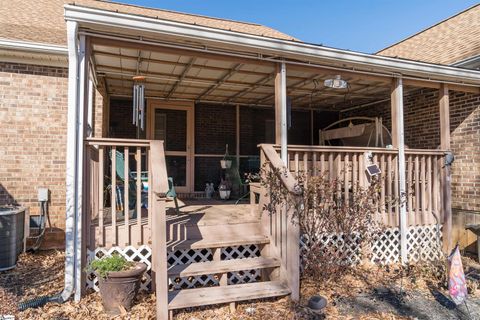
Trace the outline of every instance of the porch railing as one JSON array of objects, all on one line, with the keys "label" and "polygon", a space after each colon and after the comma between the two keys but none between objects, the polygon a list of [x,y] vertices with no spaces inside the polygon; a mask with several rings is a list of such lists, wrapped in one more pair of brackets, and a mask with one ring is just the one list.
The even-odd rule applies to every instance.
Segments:
[{"label": "porch railing", "polygon": [[157,315],[166,318],[168,309],[167,282],[166,224],[165,195],[168,190],[168,179],[167,175],[163,141],[158,141],[103,138],[88,138],[86,142],[86,153],[87,159],[85,171],[85,192],[87,196],[84,200],[86,210],[85,223],[86,227],[85,242],[86,249],[93,250],[100,248],[108,249],[114,247],[125,248],[129,246],[136,247],[143,245],[150,245],[152,254],[152,277],[157,296]]},{"label": "porch railing", "polygon": [[88,233],[88,247],[92,250],[97,247],[111,248],[109,247],[147,244],[151,241],[150,234],[152,223],[151,208],[151,191],[152,171],[150,167],[151,141],[145,140],[134,140],[103,138],[87,139],[87,155],[90,167],[89,173],[90,177],[89,181],[90,189],[88,194],[90,198],[87,217]]},{"label": "porch railing", "polygon": [[[381,171],[380,182],[380,202],[385,205],[379,205],[378,217],[386,226],[399,227],[399,201],[405,201],[408,218],[408,225],[412,226],[429,225],[443,222],[441,174],[445,152],[440,150],[405,149],[406,171],[406,181],[407,191],[403,198],[399,196],[398,149],[348,147],[312,146],[296,146],[288,145],[288,157],[289,171],[295,176],[303,172],[309,175],[325,175],[326,178],[333,179],[339,178],[344,184],[340,191],[344,193],[345,199],[349,199],[349,194],[358,186],[365,187],[368,183],[368,178],[366,172],[366,152],[371,152],[373,163],[378,165]],[[261,145],[262,150],[273,149],[278,155],[281,147],[273,145]]]},{"label": "porch railing", "polygon": [[[300,250],[299,246],[300,240],[300,231],[298,225],[293,223],[291,218],[293,213],[291,209],[279,204],[275,209],[267,213],[261,214],[261,222],[264,233],[269,239],[268,254],[279,259],[281,262],[279,280],[287,284],[291,291],[291,296],[294,301],[299,300],[300,278]],[[283,163],[277,152],[272,145],[261,145],[260,150],[261,167],[265,170],[283,169]],[[289,172],[282,173],[279,177],[287,190],[295,196],[299,196],[299,190],[296,189],[296,178]],[[269,194],[265,186],[261,186],[259,193],[259,204],[257,208],[262,212],[264,205],[270,203]]]}]

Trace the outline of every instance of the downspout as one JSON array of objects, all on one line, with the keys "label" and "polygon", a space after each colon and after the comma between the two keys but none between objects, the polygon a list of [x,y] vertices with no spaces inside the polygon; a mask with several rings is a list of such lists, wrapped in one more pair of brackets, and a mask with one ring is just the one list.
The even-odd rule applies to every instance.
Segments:
[{"label": "downspout", "polygon": [[76,266],[76,242],[77,237],[76,230],[76,215],[78,199],[77,198],[77,168],[78,164],[77,151],[77,144],[78,98],[78,55],[78,40],[77,36],[78,30],[78,22],[67,21],[67,32],[68,54],[69,65],[68,80],[68,97],[67,142],[66,195],[66,217],[65,268],[65,279],[64,288],[61,294],[62,301],[68,300],[75,290]]},{"label": "downspout", "polygon": [[77,215],[79,199],[77,190],[78,170],[78,124],[79,72],[78,63],[79,59],[78,44],[78,22],[67,21],[68,58],[69,62],[68,81],[68,97],[67,142],[66,173],[66,218],[65,233],[66,237],[65,244],[65,271],[64,288],[62,292],[52,296],[48,296],[38,297],[31,300],[20,303],[18,308],[21,312],[26,309],[40,307],[49,302],[63,303],[71,297],[75,290],[75,284],[77,265],[77,224]]}]

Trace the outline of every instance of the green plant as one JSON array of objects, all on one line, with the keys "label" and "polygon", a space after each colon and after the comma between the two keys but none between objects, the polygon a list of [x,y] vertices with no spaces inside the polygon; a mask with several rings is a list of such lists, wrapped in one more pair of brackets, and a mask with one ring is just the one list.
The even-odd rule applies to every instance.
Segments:
[{"label": "green plant", "polygon": [[95,272],[103,278],[107,278],[109,272],[125,271],[131,268],[134,264],[134,262],[128,261],[122,256],[118,254],[114,254],[111,256],[104,257],[100,259],[92,261],[89,266],[88,269]]}]

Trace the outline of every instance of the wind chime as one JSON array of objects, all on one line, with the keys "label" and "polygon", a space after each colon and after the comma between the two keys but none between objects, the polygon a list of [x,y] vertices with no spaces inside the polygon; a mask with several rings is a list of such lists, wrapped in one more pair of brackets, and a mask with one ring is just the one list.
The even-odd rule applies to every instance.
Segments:
[{"label": "wind chime", "polygon": [[144,132],[145,106],[145,76],[134,76],[133,79],[134,83],[133,88],[133,125],[137,126],[136,134],[136,138],[139,139],[140,137],[140,130]]}]

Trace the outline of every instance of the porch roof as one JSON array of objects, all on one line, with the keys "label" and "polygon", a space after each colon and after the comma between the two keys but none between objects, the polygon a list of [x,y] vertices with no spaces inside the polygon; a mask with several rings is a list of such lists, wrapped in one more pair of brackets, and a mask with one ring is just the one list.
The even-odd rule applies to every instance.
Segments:
[{"label": "porch roof", "polygon": [[[109,11],[75,5],[65,5],[65,19],[79,23],[79,32],[91,37],[93,61],[97,75],[105,80],[102,84],[110,95],[131,96],[132,76],[142,74],[147,76],[146,97],[257,105],[274,105],[274,79],[276,63],[284,61],[287,65],[287,87],[294,106],[317,105],[333,107],[338,109],[389,98],[392,77],[402,75],[406,86],[437,88],[441,82],[451,83],[450,89],[461,88],[471,92],[479,92],[480,72],[453,67],[398,59],[331,48],[289,40],[272,38],[168,20]],[[339,74],[351,85],[346,91],[333,90],[323,87],[323,80]]]}]

